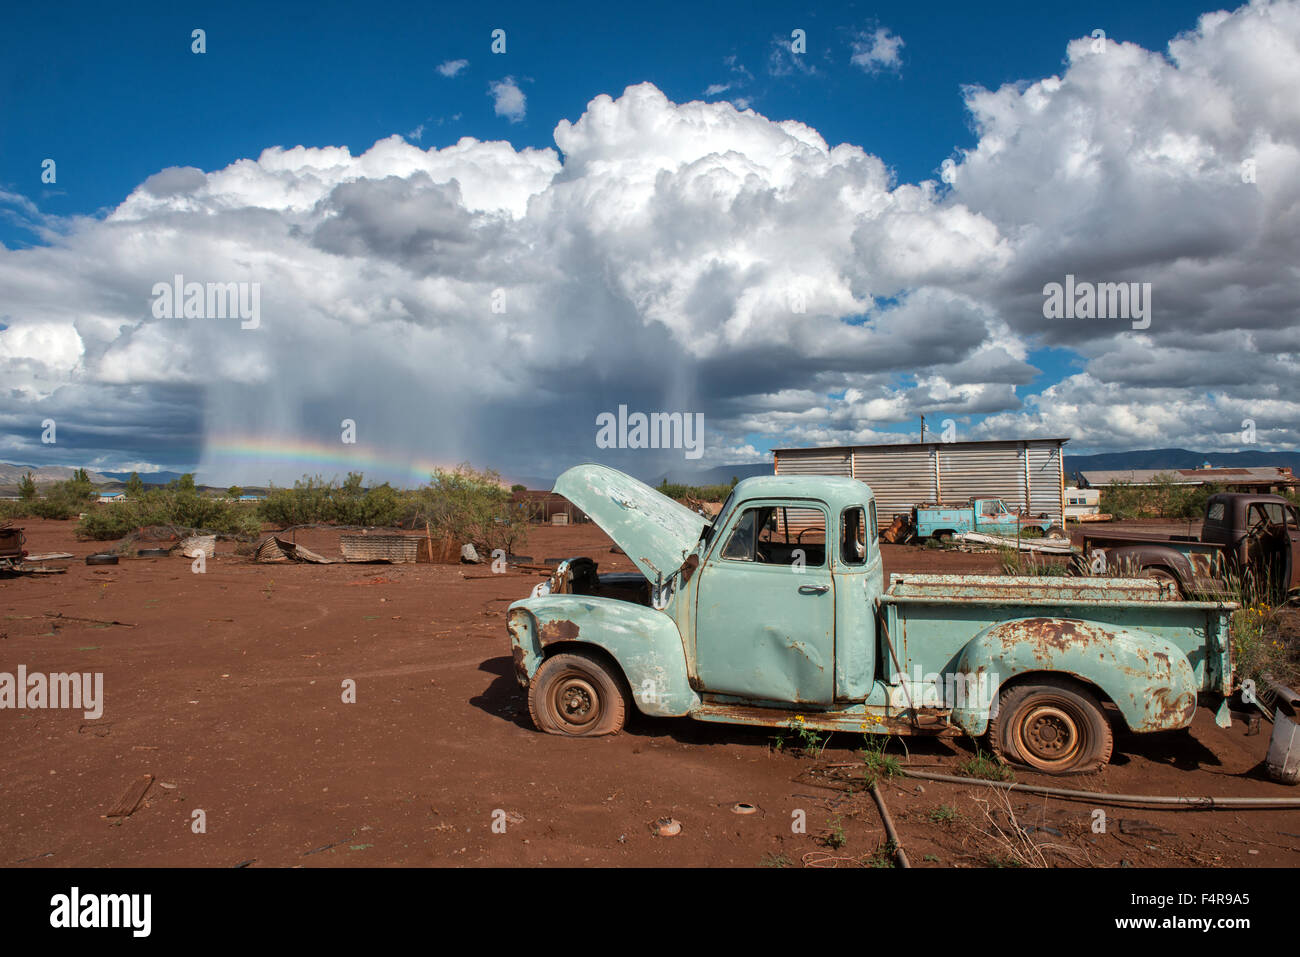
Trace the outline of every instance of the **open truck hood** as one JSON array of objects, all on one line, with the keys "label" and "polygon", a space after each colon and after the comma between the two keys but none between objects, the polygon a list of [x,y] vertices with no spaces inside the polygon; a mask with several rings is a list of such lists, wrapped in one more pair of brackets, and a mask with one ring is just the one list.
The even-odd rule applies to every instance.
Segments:
[{"label": "open truck hood", "polygon": [[659,575],[665,580],[680,568],[686,556],[695,549],[703,528],[709,523],[705,518],[628,475],[606,466],[587,464],[569,469],[557,479],[553,491],[563,496],[584,512],[611,537],[653,584]]}]

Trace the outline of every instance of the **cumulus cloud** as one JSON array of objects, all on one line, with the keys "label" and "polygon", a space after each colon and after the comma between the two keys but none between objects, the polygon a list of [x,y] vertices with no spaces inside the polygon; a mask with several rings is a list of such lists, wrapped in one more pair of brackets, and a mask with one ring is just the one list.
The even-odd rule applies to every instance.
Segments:
[{"label": "cumulus cloud", "polygon": [[446,60],[437,67],[437,70],[442,76],[451,78],[456,76],[465,69],[469,65],[469,61],[465,59]]},{"label": "cumulus cloud", "polygon": [[902,38],[891,32],[888,28],[878,27],[874,31],[858,33],[851,43],[852,54],[849,62],[872,73],[884,70],[898,70],[901,66],[901,50],[904,45]]},{"label": "cumulus cloud", "polygon": [[[595,416],[619,409],[705,413],[706,465],[736,462],[764,447],[898,440],[897,425],[937,413],[958,421],[960,438],[1070,435],[1075,449],[1156,446],[1239,449],[1243,419],[1253,419],[1262,447],[1300,445],[1300,338],[1294,318],[1300,307],[1300,4],[1260,3],[1205,18],[1162,53],[1119,42],[1094,55],[1088,37],[1070,42],[1062,75],[964,95],[979,138],[944,182],[896,183],[884,162],[857,144],[829,145],[814,128],[717,103],[674,103],[650,83],[594,98],[578,118],[556,124],[553,150],[468,139],[426,150],[393,136],[355,157],[346,148],[272,148],[213,172],[174,167],[151,176],[105,216],[43,224],[46,246],[0,252],[1,455],[12,461],[49,461],[37,427],[49,415],[95,466],[165,459],[187,443],[201,450],[204,472],[215,482],[288,481],[302,467],[237,457],[229,449],[254,441],[324,446],[373,475],[410,480],[395,461],[472,461],[532,476],[596,457],[647,475],[683,462],[682,453],[597,450]],[[1043,286],[1071,274],[1080,280],[1151,282],[1151,325],[1043,318]],[[261,327],[248,331],[225,319],[156,319],[150,290],[181,273],[187,281],[261,284]],[[1073,358],[1074,366],[1044,389],[1033,356],[1046,346]],[[357,421],[357,446],[338,444],[342,419]],[[40,211],[0,195],[19,214],[37,222]]]},{"label": "cumulus cloud", "polygon": [[524,119],[526,115],[526,96],[518,86],[512,76],[489,83],[489,92],[493,99],[495,115],[506,117],[512,124]]}]

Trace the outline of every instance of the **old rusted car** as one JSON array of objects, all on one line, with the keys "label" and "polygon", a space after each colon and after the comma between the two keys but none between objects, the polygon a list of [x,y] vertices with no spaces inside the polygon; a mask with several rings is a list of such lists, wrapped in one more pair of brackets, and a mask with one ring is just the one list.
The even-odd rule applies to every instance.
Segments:
[{"label": "old rusted car", "polygon": [[637,574],[604,575],[590,558],[566,561],[528,598],[510,605],[507,621],[516,674],[537,728],[556,735],[589,736],[618,732],[632,709],[651,716],[688,716],[701,721],[886,734],[987,734],[992,747],[1008,760],[1054,774],[1094,770],[1111,758],[1114,725],[1143,733],[1188,727],[1202,695],[1218,701],[1233,690],[1228,624],[1231,602],[1177,600],[1172,584],[1134,578],[895,575],[885,588],[872,490],[854,479],[811,475],[758,477],[739,482],[713,522],[629,476],[601,465],[583,465],[563,473],[554,488],[599,524],[637,567]]},{"label": "old rusted car", "polygon": [[1296,507],[1278,495],[1242,493],[1221,493],[1209,496],[1200,535],[1166,535],[1136,532],[1089,531],[1082,534],[1082,567],[1097,573],[1131,575],[1173,582],[1184,596],[1211,596],[1223,591],[1225,578],[1252,579],[1256,589],[1276,599],[1300,594],[1300,524]]},{"label": "old rusted car", "polygon": [[0,527],[0,570],[16,569],[22,564],[28,553],[23,547],[25,540],[22,528],[14,527],[10,523],[6,523]]}]

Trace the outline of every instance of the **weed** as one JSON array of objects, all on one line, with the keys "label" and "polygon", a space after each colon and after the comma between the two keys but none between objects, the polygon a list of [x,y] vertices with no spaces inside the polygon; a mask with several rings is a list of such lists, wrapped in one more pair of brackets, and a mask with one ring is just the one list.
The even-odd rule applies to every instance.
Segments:
[{"label": "weed", "polygon": [[792,865],[792,861],[786,855],[767,852],[760,861],[760,866],[780,868],[788,867]]},{"label": "weed", "polygon": [[897,845],[891,840],[887,840],[876,849],[873,854],[863,859],[862,863],[866,866],[874,868],[894,868],[896,864]]},{"label": "weed", "polygon": [[841,818],[837,815],[832,821],[828,822],[829,833],[822,839],[822,843],[827,847],[833,850],[837,850],[847,845],[848,841],[847,836],[842,823]]},{"label": "weed", "polygon": [[928,817],[931,822],[937,824],[947,824],[953,822],[958,816],[955,808],[946,804],[930,810]]},{"label": "weed", "polygon": [[807,725],[806,720],[803,715],[797,715],[788,722],[789,729],[802,752],[807,756],[814,757],[819,757],[829,741],[830,734],[823,735]]},{"label": "weed", "polygon": [[868,788],[874,788],[879,781],[894,778],[902,775],[902,767],[897,757],[886,753],[889,737],[877,736],[874,741],[869,739],[867,745],[859,751],[864,763],[864,777]]},{"label": "weed", "polygon": [[1010,782],[1015,780],[1015,775],[1011,768],[1001,763],[995,756],[985,753],[977,746],[976,754],[959,768],[960,772],[968,776],[993,781]]}]

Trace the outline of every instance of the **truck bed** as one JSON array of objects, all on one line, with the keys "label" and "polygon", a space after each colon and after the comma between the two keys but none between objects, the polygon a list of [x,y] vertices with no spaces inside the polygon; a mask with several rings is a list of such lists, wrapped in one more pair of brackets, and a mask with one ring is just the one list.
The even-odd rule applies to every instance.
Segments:
[{"label": "truck bed", "polygon": [[[1204,690],[1220,690],[1228,670],[1227,646],[1229,618],[1238,605],[1232,602],[1178,600],[1175,583],[1145,579],[1119,578],[894,574],[881,601],[885,623],[901,668],[887,654],[882,658],[889,683],[901,683],[914,669],[907,647],[924,648],[931,663],[946,654],[954,658],[972,635],[1001,623],[1025,619],[1082,621],[1148,633],[1167,639],[1186,654]],[[1206,658],[1213,659],[1207,672]]]}]

